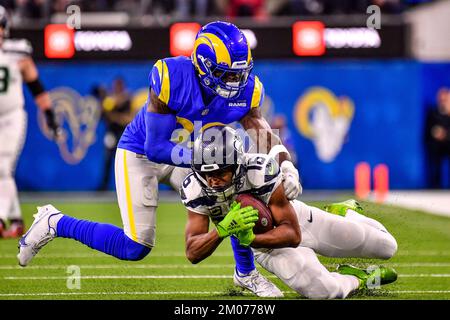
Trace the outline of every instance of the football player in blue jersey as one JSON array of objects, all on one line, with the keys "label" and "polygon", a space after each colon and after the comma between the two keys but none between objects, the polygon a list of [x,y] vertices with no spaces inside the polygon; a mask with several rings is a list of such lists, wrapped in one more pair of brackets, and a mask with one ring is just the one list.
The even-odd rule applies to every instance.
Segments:
[{"label": "football player in blue jersey", "polygon": [[[286,196],[290,199],[295,199],[301,191],[298,172],[290,160],[290,156],[259,111],[264,98],[264,88],[257,76],[252,74],[253,61],[249,44],[243,33],[234,24],[217,21],[203,26],[197,35],[191,58],[183,57],[168,58],[156,61],[149,78],[149,97],[146,104],[127,127],[119,142],[116,154],[115,171],[116,188],[124,229],[110,225],[76,219],[63,214],[51,205],[41,207],[29,232],[22,237],[19,244],[19,265],[26,266],[41,247],[55,237],[63,237],[75,239],[91,247],[124,260],[139,260],[145,257],[155,244],[156,211],[158,199],[158,182],[167,183],[177,190],[190,170],[191,152],[188,145],[197,133],[209,127],[239,122],[258,145],[267,145],[265,152],[278,157],[283,176],[283,184]],[[275,286],[257,272],[252,251],[232,238],[232,245],[236,262],[235,278],[239,278],[241,284],[260,296],[275,297],[283,295]]]}]

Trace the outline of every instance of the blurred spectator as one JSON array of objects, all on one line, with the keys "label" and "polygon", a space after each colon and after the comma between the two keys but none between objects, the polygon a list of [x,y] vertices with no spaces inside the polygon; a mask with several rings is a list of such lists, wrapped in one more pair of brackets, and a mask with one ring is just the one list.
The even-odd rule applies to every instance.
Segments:
[{"label": "blurred spectator", "polygon": [[46,1],[44,0],[20,0],[16,1],[16,2],[18,14],[22,17],[34,19],[38,19],[44,17],[46,6],[45,8]]},{"label": "blurred spectator", "polygon": [[96,90],[98,97],[102,102],[103,110],[102,114],[107,126],[104,138],[104,143],[106,155],[105,160],[102,183],[99,190],[107,190],[109,186],[111,165],[113,164],[117,144],[125,128],[134,117],[134,113],[131,107],[131,98],[130,94],[127,90],[124,81],[121,77],[117,77],[113,82],[111,94],[105,96],[105,90],[101,87],[97,87]]},{"label": "blurred spectator", "polygon": [[328,15],[339,14],[366,14],[368,6],[373,5],[379,6],[382,13],[396,14],[402,12],[406,5],[403,1],[399,0],[266,0],[267,7],[267,11],[273,15],[319,15],[324,14]]},{"label": "blurred spectator", "polygon": [[402,12],[406,9],[424,3],[432,2],[438,0],[0,0],[0,4],[9,10],[13,11],[12,15],[19,18],[40,19],[44,18],[48,19],[52,13],[64,13],[69,5],[78,5],[82,12],[106,12],[110,11],[125,12],[133,16],[140,16],[147,14],[154,16],[163,15],[176,20],[190,19],[197,17],[220,16],[265,18],[271,15],[311,15],[334,14],[366,14],[366,10],[369,5],[378,5],[383,13],[396,14]]},{"label": "blurred spectator", "polygon": [[0,0],[0,5],[4,7],[8,12],[12,10],[16,9],[16,1],[12,0]]},{"label": "blurred spectator", "polygon": [[[437,106],[429,109],[426,120],[426,129],[425,136],[427,149],[429,173],[429,187],[434,188],[443,188],[442,177],[443,162],[450,154],[450,90],[444,87],[439,89],[437,96]],[[449,176],[450,174],[450,162],[449,164]]]},{"label": "blurred spectator", "polygon": [[323,0],[270,0],[266,0],[267,8],[268,12],[272,15],[281,15],[279,16],[288,15],[307,15],[322,14],[324,10]]},{"label": "blurred spectator", "polygon": [[291,156],[293,164],[297,167],[297,156],[293,140],[289,129],[286,122],[286,118],[285,115],[281,114],[276,114],[273,118],[271,123],[271,127],[279,136],[283,144],[288,150]]},{"label": "blurred spectator", "polygon": [[249,17],[262,18],[266,16],[265,5],[265,0],[216,0],[216,4],[218,8],[222,10],[222,14],[232,18],[237,17]]},{"label": "blurred spectator", "polygon": [[403,9],[403,4],[401,0],[372,0],[371,3],[380,7],[381,13],[396,14],[398,14],[402,12],[404,8]]}]

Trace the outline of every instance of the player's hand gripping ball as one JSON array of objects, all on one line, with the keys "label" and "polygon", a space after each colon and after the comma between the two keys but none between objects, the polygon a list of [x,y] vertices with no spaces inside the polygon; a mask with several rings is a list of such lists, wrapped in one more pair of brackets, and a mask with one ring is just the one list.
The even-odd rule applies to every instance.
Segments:
[{"label": "player's hand gripping ball", "polygon": [[258,220],[253,228],[253,232],[256,234],[261,234],[273,229],[273,221],[272,214],[269,208],[265,204],[265,203],[250,194],[241,194],[236,197],[237,202],[241,203],[241,207],[251,206],[257,210],[258,210],[259,216]]}]

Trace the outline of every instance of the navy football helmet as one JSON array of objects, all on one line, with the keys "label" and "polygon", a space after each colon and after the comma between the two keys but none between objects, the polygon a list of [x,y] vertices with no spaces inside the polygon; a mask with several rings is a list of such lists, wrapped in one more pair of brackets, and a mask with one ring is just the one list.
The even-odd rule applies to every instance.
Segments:
[{"label": "navy football helmet", "polygon": [[[244,162],[244,149],[242,140],[235,130],[229,127],[223,126],[217,126],[206,129],[194,142],[191,167],[197,180],[199,181],[206,195],[214,197],[217,202],[223,202],[229,200],[242,185],[246,170]],[[210,187],[205,175],[228,170],[233,173],[233,178],[230,184],[222,187]]]}]

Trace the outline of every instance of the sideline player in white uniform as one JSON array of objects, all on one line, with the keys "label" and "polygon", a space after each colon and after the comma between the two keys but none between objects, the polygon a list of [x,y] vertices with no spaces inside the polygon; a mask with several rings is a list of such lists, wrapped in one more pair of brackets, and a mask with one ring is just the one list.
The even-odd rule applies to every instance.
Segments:
[{"label": "sideline player in white uniform", "polygon": [[[4,40],[8,35],[8,17],[5,8],[0,5],[0,238],[20,237],[24,232],[24,224],[22,218],[14,176],[17,160],[21,152],[26,135],[27,117],[24,107],[23,82],[27,84],[35,99],[35,103],[45,114],[48,127],[56,134],[58,127],[52,110],[50,97],[43,87],[39,80],[37,69],[31,57],[31,46],[27,40]],[[5,228],[8,221],[10,225],[8,229]]]},{"label": "sideline player in white uniform", "polygon": [[[238,238],[241,245],[252,246],[257,262],[267,270],[275,274],[286,284],[300,294],[309,298],[345,298],[351,291],[369,287],[379,280],[379,284],[386,284],[395,281],[397,277],[395,270],[383,266],[371,271],[361,269],[348,265],[340,265],[336,272],[329,272],[318,260],[316,253],[330,257],[351,257],[389,259],[394,255],[397,249],[397,242],[382,224],[357,212],[362,210],[355,200],[331,205],[327,208],[336,215],[310,206],[298,200],[288,201],[285,195],[279,166],[271,155],[244,153],[241,140],[234,130],[228,127],[222,129],[210,128],[194,141],[192,168],[194,172],[187,176],[180,191],[182,200],[188,211],[188,219],[186,227],[186,256],[193,263],[197,263],[212,254],[224,238],[230,236]],[[258,212],[251,207],[241,208],[234,200],[240,193],[250,193],[264,202],[271,210],[276,228],[262,234],[254,234],[252,229],[258,216]],[[217,226],[209,231],[209,218]]]}]

